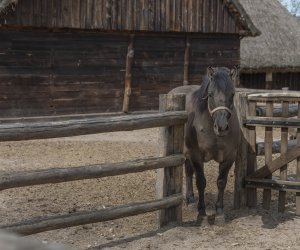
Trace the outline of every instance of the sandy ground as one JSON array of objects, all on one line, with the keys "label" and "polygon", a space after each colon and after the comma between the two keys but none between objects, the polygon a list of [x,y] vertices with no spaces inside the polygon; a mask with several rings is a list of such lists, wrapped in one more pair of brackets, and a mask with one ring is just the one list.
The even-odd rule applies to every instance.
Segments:
[{"label": "sandy ground", "polygon": [[[225,204],[226,224],[220,225],[199,226],[195,223],[197,215],[195,205],[183,206],[184,221],[181,226],[158,230],[156,212],[102,223],[98,223],[42,233],[28,237],[38,239],[46,243],[52,241],[63,243],[77,249],[214,249],[300,249],[300,218],[295,216],[295,194],[287,194],[287,211],[283,214],[277,213],[277,195],[275,191],[272,200],[272,209],[268,211],[263,210],[260,205],[254,210],[243,209],[239,210],[233,210],[233,183],[234,177],[232,168],[229,177],[229,181],[225,195]],[[20,188],[2,191],[0,195],[0,214],[1,224],[13,223],[28,218],[48,215],[48,216],[107,207],[132,202],[155,199],[155,171],[147,171],[142,173],[114,177],[57,184]],[[157,142],[158,138],[158,128],[138,131],[114,133],[84,136],[70,138],[0,143],[0,174],[18,171],[58,167],[68,167],[107,162],[116,162],[158,156]],[[213,209],[217,194],[216,181],[218,168],[214,162],[208,162],[205,167],[208,184],[206,191],[206,201],[209,214]],[[263,158],[258,163],[263,165]],[[295,170],[295,163],[290,168]]]}]

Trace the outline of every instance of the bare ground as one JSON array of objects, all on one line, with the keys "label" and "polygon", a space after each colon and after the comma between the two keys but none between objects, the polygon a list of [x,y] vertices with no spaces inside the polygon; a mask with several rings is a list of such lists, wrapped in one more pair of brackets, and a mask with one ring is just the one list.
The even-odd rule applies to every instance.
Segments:
[{"label": "bare ground", "polygon": [[[243,209],[239,210],[233,210],[233,181],[234,177],[232,168],[225,196],[225,205],[226,223],[220,226],[214,225],[200,226],[195,223],[197,215],[195,205],[183,207],[184,223],[177,227],[158,230],[157,226],[156,213],[151,213],[102,223],[98,223],[42,233],[28,237],[39,239],[44,242],[54,241],[66,244],[77,249],[85,249],[89,248],[100,249],[118,249],[122,248],[135,249],[278,249],[300,249],[300,218],[295,216],[295,194],[288,194],[286,212],[282,214],[276,212],[277,202],[277,195],[275,191],[272,200],[272,209],[268,211],[263,210],[260,205],[256,210]],[[1,224],[13,223],[27,218],[49,215],[55,215],[84,210],[89,210],[134,202],[155,199],[155,170],[147,172],[122,176],[49,185],[20,188],[2,191],[0,195],[0,214]],[[55,167],[68,167],[107,162],[115,162],[158,156],[158,129],[150,129],[137,131],[113,133],[58,139],[0,143],[0,174],[31,169],[39,169]],[[209,212],[212,213],[217,194],[216,190],[217,166],[214,162],[208,162],[205,167],[206,176],[208,181],[206,200]],[[295,163],[288,167],[294,171]],[[263,165],[263,158],[258,161]]]}]

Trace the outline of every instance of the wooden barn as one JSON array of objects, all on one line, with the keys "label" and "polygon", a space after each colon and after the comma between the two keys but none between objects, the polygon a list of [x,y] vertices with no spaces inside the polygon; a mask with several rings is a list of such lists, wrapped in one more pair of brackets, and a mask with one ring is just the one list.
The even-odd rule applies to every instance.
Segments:
[{"label": "wooden barn", "polygon": [[158,93],[166,93],[173,88],[185,84],[199,84],[207,66],[223,66],[232,67],[240,64],[240,39],[246,36],[255,36],[260,33],[253,24],[239,1],[235,0],[17,0],[0,0],[0,118],[87,113],[152,110],[158,109]]},{"label": "wooden barn", "polygon": [[300,90],[300,23],[297,18],[291,15],[286,8],[281,5],[278,0],[239,0],[251,18],[254,23],[260,30],[262,34],[254,38],[246,38],[241,41],[241,72],[240,81],[243,86],[248,88],[267,89],[279,89],[286,87],[292,90]]}]

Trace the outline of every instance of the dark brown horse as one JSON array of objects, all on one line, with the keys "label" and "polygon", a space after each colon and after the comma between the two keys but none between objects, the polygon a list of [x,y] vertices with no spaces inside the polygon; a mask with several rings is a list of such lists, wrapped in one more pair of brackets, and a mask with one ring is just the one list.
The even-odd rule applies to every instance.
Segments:
[{"label": "dark brown horse", "polygon": [[188,114],[188,120],[185,129],[185,151],[186,159],[185,163],[186,177],[186,199],[188,203],[194,201],[194,196],[192,182],[192,178],[194,171],[196,176],[196,185],[198,190],[199,196],[198,208],[199,216],[206,216],[205,208],[204,193],[206,185],[206,180],[204,174],[204,162],[214,160],[219,163],[219,175],[217,180],[218,194],[216,205],[216,214],[223,216],[223,200],[224,190],[226,186],[228,173],[235,160],[237,150],[240,139],[239,123],[234,106],[234,99],[235,89],[233,83],[236,77],[236,69],[230,70],[224,67],[213,68],[209,67],[206,75],[201,86],[194,85],[178,87],[172,90],[170,94],[181,93],[186,94],[186,107]]}]

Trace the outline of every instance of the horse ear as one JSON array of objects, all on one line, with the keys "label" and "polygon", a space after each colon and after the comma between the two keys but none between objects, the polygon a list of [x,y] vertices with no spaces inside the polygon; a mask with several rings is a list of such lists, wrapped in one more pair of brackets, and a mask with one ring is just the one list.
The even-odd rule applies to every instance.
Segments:
[{"label": "horse ear", "polygon": [[233,81],[235,81],[237,77],[239,74],[239,68],[240,67],[236,66],[234,68],[230,70],[230,76]]},{"label": "horse ear", "polygon": [[210,66],[207,68],[207,75],[209,78],[213,78],[212,77],[215,71],[215,68]]}]

